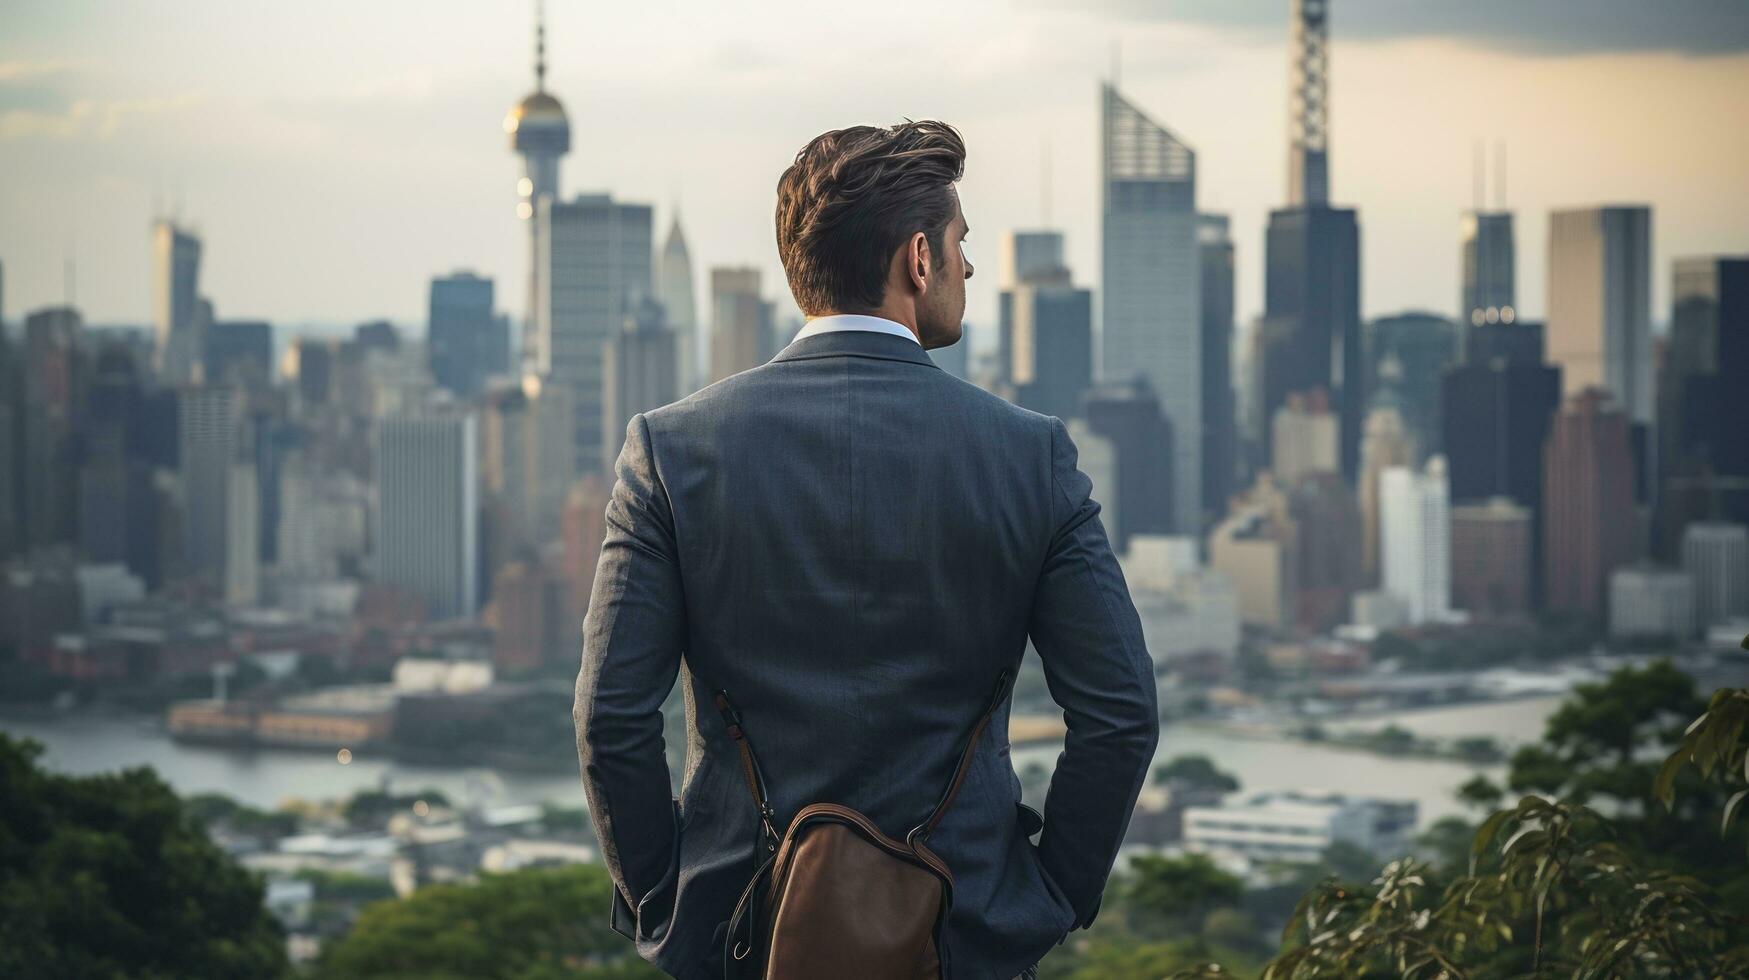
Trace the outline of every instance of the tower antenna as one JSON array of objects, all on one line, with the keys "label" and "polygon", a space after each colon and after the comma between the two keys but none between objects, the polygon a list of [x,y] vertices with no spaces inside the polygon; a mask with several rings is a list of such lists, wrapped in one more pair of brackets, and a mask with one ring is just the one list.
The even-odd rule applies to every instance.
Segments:
[{"label": "tower antenna", "polygon": [[536,0],[536,61],[535,65],[537,85],[537,91],[545,92],[544,81],[546,72],[545,53],[544,0]]},{"label": "tower antenna", "polygon": [[1503,139],[1496,142],[1496,164],[1495,185],[1496,209],[1502,211],[1506,209],[1507,168],[1506,161],[1506,145]]},{"label": "tower antenna", "polygon": [[1050,140],[1047,135],[1042,141],[1041,148],[1041,218],[1042,226],[1048,228],[1051,220],[1051,197],[1050,193],[1051,173],[1051,149]]},{"label": "tower antenna", "polygon": [[1475,212],[1480,213],[1485,209],[1485,153],[1483,140],[1479,138],[1473,140],[1472,185],[1472,206]]}]

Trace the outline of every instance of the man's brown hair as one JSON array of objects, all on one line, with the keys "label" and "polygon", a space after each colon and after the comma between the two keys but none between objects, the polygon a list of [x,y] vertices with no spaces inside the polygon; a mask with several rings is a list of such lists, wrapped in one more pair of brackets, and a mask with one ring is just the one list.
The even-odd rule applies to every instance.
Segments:
[{"label": "man's brown hair", "polygon": [[951,187],[963,174],[965,151],[963,139],[953,126],[927,119],[891,127],[859,126],[825,133],[808,142],[779,180],[776,226],[778,248],[794,298],[805,315],[870,311],[882,306],[889,264],[895,251],[918,231],[925,233],[937,268],[943,260],[944,232],[955,212]]}]

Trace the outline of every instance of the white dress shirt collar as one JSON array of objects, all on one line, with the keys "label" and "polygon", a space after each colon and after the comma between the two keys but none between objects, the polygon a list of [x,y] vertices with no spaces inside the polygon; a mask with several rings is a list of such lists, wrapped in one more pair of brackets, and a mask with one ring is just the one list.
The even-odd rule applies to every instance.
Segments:
[{"label": "white dress shirt collar", "polygon": [[863,331],[885,333],[905,338],[921,346],[915,334],[898,322],[876,316],[847,314],[841,314],[816,318],[809,321],[796,335],[790,343],[797,342],[818,334],[843,331]]}]

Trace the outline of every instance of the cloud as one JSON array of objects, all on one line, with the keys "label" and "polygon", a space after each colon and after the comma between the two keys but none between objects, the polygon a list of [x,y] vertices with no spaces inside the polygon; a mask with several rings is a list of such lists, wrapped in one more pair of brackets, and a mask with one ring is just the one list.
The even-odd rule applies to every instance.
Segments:
[{"label": "cloud", "polygon": [[[1329,0],[1332,36],[1344,40],[1386,40],[1404,38],[1445,37],[1519,52],[1558,55],[1627,51],[1668,50],[1694,55],[1717,55],[1749,51],[1749,4],[1735,0],[1363,0]],[[1252,0],[1015,0],[1019,6],[1046,9],[1071,9],[1118,21],[1196,23],[1265,40],[1285,36],[1288,19],[1287,3]]]},{"label": "cloud", "polygon": [[195,106],[202,101],[198,96],[184,95],[171,97],[113,100],[77,99],[62,109],[19,108],[0,111],[0,141],[36,139],[68,140],[79,139],[109,140],[113,138],[124,123],[133,118],[159,115]]}]

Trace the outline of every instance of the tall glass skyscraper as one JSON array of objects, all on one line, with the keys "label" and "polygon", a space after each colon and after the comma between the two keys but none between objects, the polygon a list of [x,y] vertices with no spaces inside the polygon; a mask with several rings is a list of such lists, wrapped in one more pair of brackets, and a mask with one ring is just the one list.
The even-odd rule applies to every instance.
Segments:
[{"label": "tall glass skyscraper", "polygon": [[620,331],[626,315],[652,294],[652,210],[650,205],[619,203],[606,194],[582,195],[567,204],[543,199],[540,210],[543,230],[540,264],[543,271],[536,313],[534,369],[540,374],[570,391],[577,413],[575,468],[578,474],[596,472],[613,463],[602,454],[603,361],[608,340]]},{"label": "tall glass skyscraper", "polygon": [[1109,83],[1101,86],[1103,275],[1100,350],[1101,378],[1108,383],[1125,383],[1139,376],[1147,378],[1174,433],[1171,473],[1174,531],[1185,534],[1199,527],[1202,508],[1202,413],[1200,289],[1201,271],[1195,193],[1195,153],[1186,143],[1142,113]]},{"label": "tall glass skyscraper", "polygon": [[[1291,17],[1290,110],[1288,207],[1271,212],[1266,239],[1265,315],[1260,354],[1259,403],[1262,419],[1270,419],[1290,394],[1322,389],[1329,393],[1340,422],[1340,468],[1351,483],[1357,474],[1366,396],[1359,305],[1359,232],[1356,211],[1329,207],[1329,140],[1327,0],[1294,0]],[[1273,452],[1273,446],[1265,446],[1265,459]]]}]

